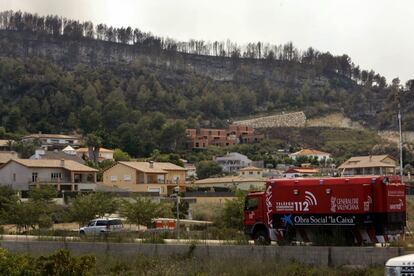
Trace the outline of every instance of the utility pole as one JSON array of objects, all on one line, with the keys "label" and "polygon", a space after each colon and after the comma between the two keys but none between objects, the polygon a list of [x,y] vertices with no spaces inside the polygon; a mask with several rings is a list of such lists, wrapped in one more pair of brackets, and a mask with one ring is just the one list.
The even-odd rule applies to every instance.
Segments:
[{"label": "utility pole", "polygon": [[402,134],[401,117],[401,112],[400,101],[398,104],[398,112],[399,130],[399,142],[400,160],[400,176],[402,182],[403,180],[403,143]]},{"label": "utility pole", "polygon": [[403,142],[402,133],[401,114],[401,90],[398,86],[396,89],[396,93],[398,112],[398,116],[399,136],[399,147],[400,167],[400,175],[401,183],[403,180]]},{"label": "utility pole", "polygon": [[176,201],[176,205],[177,217],[176,226],[177,236],[177,240],[180,240],[180,217],[179,210],[180,200],[179,189],[177,194]]}]

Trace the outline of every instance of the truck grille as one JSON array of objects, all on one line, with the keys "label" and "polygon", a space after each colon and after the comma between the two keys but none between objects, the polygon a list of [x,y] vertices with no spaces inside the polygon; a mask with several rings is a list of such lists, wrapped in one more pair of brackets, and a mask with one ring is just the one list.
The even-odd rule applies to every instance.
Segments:
[{"label": "truck grille", "polygon": [[402,266],[401,272],[401,276],[414,276],[414,266]]}]

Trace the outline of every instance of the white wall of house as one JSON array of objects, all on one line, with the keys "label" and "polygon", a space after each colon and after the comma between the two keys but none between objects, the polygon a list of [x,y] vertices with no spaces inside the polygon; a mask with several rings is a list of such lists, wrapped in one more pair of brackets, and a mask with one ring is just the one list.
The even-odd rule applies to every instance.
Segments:
[{"label": "white wall of house", "polygon": [[28,190],[28,186],[29,182],[31,179],[31,170],[15,162],[10,162],[5,166],[0,169],[0,185],[3,185],[12,186],[13,189],[20,190]]},{"label": "white wall of house", "polygon": [[325,160],[331,159],[330,154],[323,154],[307,155],[300,155],[292,154],[288,156],[294,160],[297,160],[295,159],[301,156],[306,156],[308,158],[315,158],[315,156],[318,160],[319,161],[323,160],[325,157]]},{"label": "white wall of house", "polygon": [[[62,183],[66,182],[70,182],[70,173],[62,168],[28,168],[16,162],[11,162],[0,169],[0,185],[11,185],[14,189],[21,190],[28,190],[29,183],[31,183],[35,181],[40,182],[51,182],[53,183],[58,182]],[[52,172],[57,177],[59,173],[63,179],[59,180],[57,178],[52,179]],[[37,178],[34,177],[34,173],[37,174]]]},{"label": "white wall of house", "polygon": [[215,158],[215,162],[217,162],[222,168],[224,172],[239,172],[240,169],[246,167],[251,166],[252,160],[250,160],[247,156],[237,153],[231,153],[221,157],[219,157]]},{"label": "white wall of house", "polygon": [[256,178],[261,179],[263,176],[263,171],[253,170],[244,170],[239,172],[239,175],[244,178]]},{"label": "white wall of house", "polygon": [[108,159],[113,159],[113,152],[100,152],[99,155],[101,158]]}]

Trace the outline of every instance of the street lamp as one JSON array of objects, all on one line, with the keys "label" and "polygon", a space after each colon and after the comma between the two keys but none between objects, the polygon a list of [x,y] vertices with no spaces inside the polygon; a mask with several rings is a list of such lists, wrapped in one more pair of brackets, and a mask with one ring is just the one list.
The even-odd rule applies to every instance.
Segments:
[{"label": "street lamp", "polygon": [[398,112],[398,117],[399,135],[399,148],[400,166],[400,175],[401,183],[403,180],[403,142],[402,133],[401,114],[401,90],[400,88],[396,88],[396,93]]}]

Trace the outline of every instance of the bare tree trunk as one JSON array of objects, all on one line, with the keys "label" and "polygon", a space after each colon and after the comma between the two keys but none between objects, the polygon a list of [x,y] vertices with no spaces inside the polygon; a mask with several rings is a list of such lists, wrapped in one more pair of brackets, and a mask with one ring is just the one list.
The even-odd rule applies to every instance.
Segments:
[{"label": "bare tree trunk", "polygon": [[94,155],[93,157],[94,153],[93,146],[88,146],[88,156],[89,160],[94,160]]},{"label": "bare tree trunk", "polygon": [[96,146],[95,145],[93,152],[93,159],[94,163],[97,163],[98,162],[100,147]]}]

